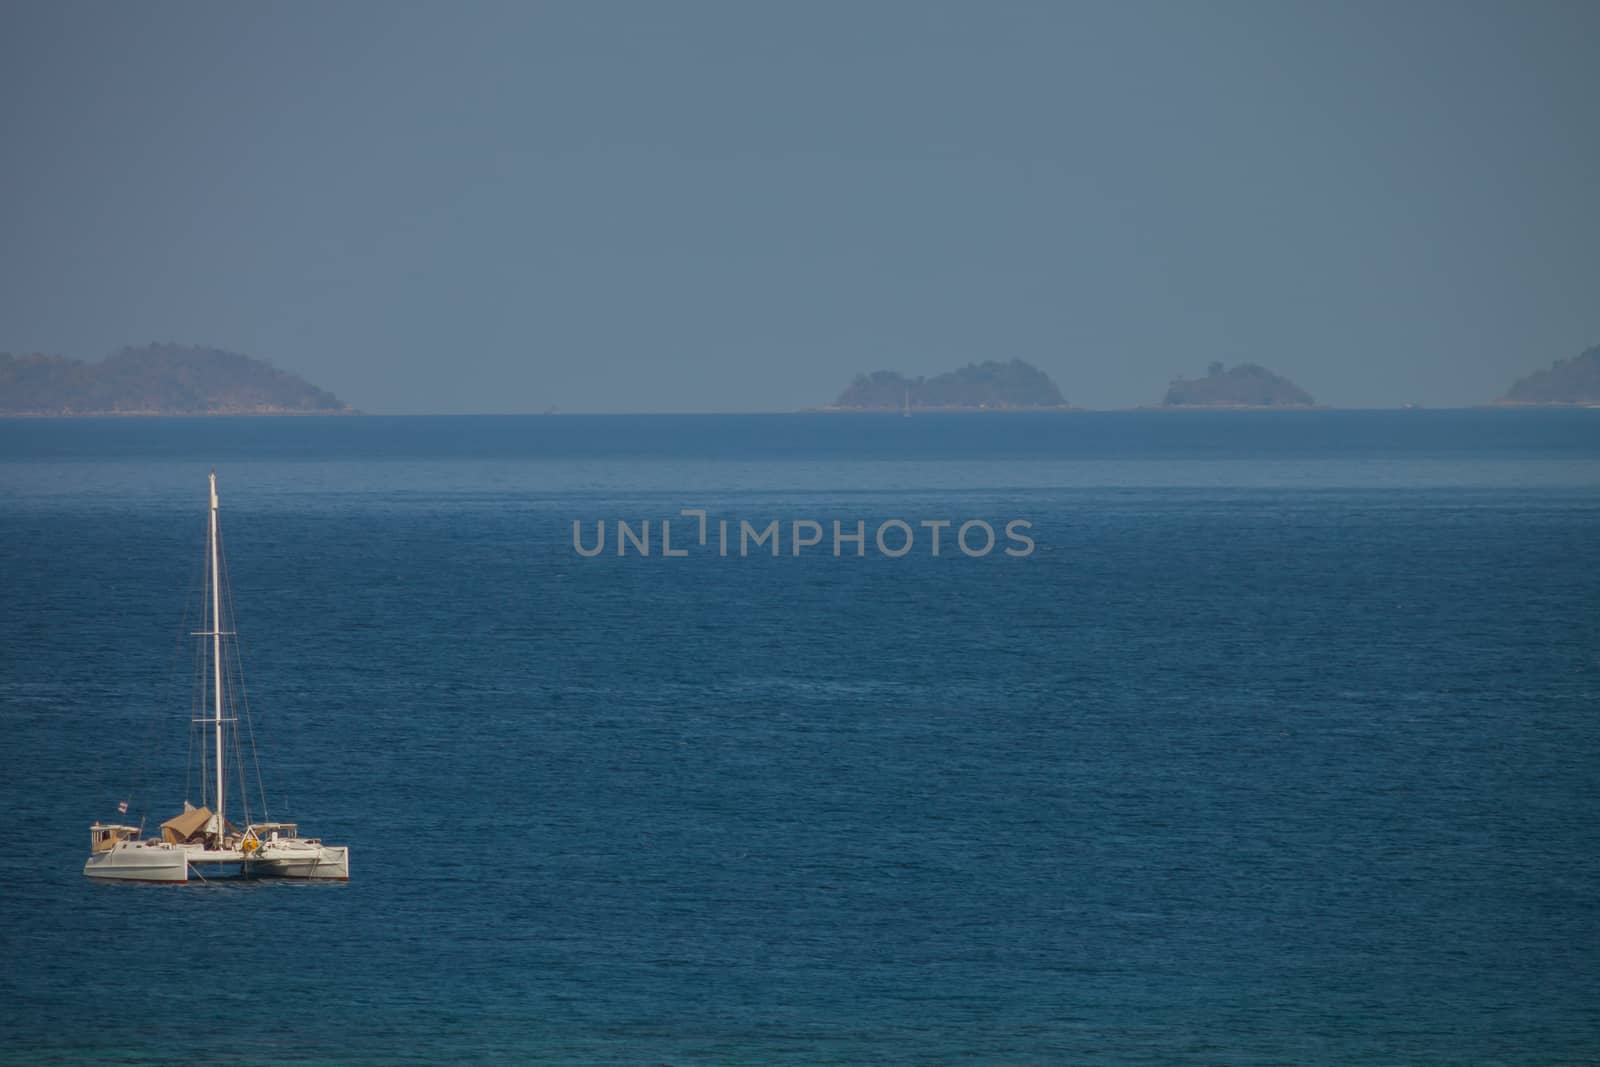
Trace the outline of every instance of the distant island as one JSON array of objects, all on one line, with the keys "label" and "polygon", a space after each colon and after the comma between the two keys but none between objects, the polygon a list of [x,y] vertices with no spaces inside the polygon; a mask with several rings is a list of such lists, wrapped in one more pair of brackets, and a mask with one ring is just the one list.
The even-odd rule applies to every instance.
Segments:
[{"label": "distant island", "polygon": [[0,415],[103,415],[354,414],[353,410],[335,396],[261,360],[217,349],[154,343],[140,348],[128,347],[96,364],[56,355],[0,355]]},{"label": "distant island", "polygon": [[825,411],[884,411],[908,409],[975,410],[1060,409],[1068,406],[1056,384],[1044,372],[1020,359],[1007,362],[991,361],[975,363],[929,378],[909,378],[891,370],[859,375]]},{"label": "distant island", "polygon": [[1574,405],[1585,406],[1600,405],[1600,344],[1573,358],[1555,361],[1550,368],[1532,373],[1516,381],[1495,404],[1505,406],[1528,405]]},{"label": "distant island", "polygon": [[1220,361],[1209,364],[1207,376],[1197,380],[1177,379],[1171,382],[1162,402],[1161,407],[1233,407],[1237,408],[1308,407],[1314,404],[1312,396],[1287,379],[1253,363],[1243,363],[1226,370]]}]

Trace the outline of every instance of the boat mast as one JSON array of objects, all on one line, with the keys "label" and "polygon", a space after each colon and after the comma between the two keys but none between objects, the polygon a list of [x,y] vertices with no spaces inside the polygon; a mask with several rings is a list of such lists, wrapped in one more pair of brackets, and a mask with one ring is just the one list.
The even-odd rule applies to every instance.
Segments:
[{"label": "boat mast", "polygon": [[220,584],[218,530],[218,499],[214,469],[210,474],[209,543],[212,599],[215,751],[215,793],[218,848],[224,833],[225,824],[224,809],[224,756],[223,733],[222,680],[223,664],[221,654]]}]

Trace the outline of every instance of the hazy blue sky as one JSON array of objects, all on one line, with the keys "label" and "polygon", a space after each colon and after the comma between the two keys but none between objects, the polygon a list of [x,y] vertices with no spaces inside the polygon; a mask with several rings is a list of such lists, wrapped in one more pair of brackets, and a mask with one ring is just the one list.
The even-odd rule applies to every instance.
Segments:
[{"label": "hazy blue sky", "polygon": [[1466,404],[1494,397],[1515,377],[1600,339],[1600,3],[801,3],[331,4],[7,3],[0,21],[0,349],[99,357],[124,344],[173,339],[262,355],[374,412],[785,410],[828,401],[859,369],[933,373],[976,359],[1022,357],[1048,370],[1075,404],[1122,407],[1157,400],[1169,378],[1215,360],[1263,362],[1333,405]]}]

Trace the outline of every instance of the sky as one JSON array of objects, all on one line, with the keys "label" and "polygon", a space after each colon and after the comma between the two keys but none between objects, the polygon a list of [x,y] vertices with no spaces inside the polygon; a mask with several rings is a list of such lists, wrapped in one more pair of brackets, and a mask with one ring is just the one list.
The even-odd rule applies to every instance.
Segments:
[{"label": "sky", "polygon": [[127,344],[174,341],[243,351],[300,374],[365,411],[386,413],[787,411],[829,402],[859,371],[934,374],[980,360],[1023,358],[1050,373],[1072,404],[1108,409],[1156,402],[1175,375],[1201,376],[1210,361],[1263,363],[1332,406],[1465,405],[1495,398],[1517,377],[1600,342],[1600,11],[1591,0],[1157,3],[725,2],[123,4],[9,2],[0,20],[0,350],[100,358]]}]

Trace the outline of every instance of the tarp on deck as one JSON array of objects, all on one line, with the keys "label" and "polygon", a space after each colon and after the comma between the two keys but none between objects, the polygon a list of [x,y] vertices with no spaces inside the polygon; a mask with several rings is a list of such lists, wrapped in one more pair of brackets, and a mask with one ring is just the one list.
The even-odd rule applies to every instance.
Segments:
[{"label": "tarp on deck", "polygon": [[162,839],[169,843],[183,843],[206,826],[213,818],[213,814],[208,807],[191,808],[178,816],[161,823]]}]

